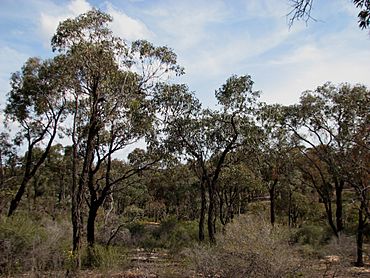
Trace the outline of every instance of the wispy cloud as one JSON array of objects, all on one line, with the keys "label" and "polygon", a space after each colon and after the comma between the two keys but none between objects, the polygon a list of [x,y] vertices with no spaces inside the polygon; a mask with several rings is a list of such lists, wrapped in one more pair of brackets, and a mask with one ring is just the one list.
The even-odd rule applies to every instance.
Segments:
[{"label": "wispy cloud", "polygon": [[171,1],[162,1],[162,4],[153,9],[150,8],[145,10],[145,14],[150,17],[151,17],[154,24],[153,28],[157,34],[164,35],[168,43],[169,41],[174,48],[181,50],[186,50],[198,47],[198,45],[210,39],[210,34],[208,28],[212,23],[222,22],[228,16],[228,8],[223,1],[213,1],[211,6],[204,1],[180,1],[176,2],[176,5],[170,4]]},{"label": "wispy cloud", "polygon": [[[318,86],[328,81],[338,84],[339,83],[348,82],[353,84],[360,83],[367,85],[370,83],[369,73],[370,57],[370,48],[364,48],[363,45],[370,45],[370,40],[365,34],[360,32],[357,28],[348,27],[340,32],[330,34],[309,40],[298,40],[291,52],[287,51],[266,62],[264,69],[265,74],[269,76],[270,81],[262,76],[258,76],[261,80],[260,84],[265,93],[264,100],[271,102],[278,102],[288,104],[297,102],[301,92],[310,89],[314,89]],[[279,74],[274,74],[274,72],[279,72]]]}]

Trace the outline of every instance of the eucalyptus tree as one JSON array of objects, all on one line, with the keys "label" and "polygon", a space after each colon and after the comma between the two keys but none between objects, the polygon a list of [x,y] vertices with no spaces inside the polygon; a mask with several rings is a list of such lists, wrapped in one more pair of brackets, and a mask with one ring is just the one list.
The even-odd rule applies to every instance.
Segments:
[{"label": "eucalyptus tree", "polygon": [[164,105],[163,112],[164,128],[162,132],[169,149],[176,152],[192,162],[200,182],[201,200],[201,205],[199,225],[199,239],[204,241],[204,227],[206,207],[206,192],[208,191],[208,215],[207,223],[209,240],[215,243],[215,228],[214,223],[215,215],[216,188],[222,170],[225,165],[227,155],[237,149],[245,139],[243,132],[253,125],[249,116],[254,112],[259,93],[252,90],[253,82],[249,76],[232,76],[226,82],[216,93],[216,97],[220,105],[220,109],[215,111],[207,109],[202,109],[200,104],[184,85],[177,85],[161,88],[161,101]]},{"label": "eucalyptus tree", "polygon": [[[130,44],[124,40],[114,36],[108,25],[112,18],[108,15],[96,10],[92,10],[73,19],[68,19],[60,24],[52,40],[53,50],[61,53],[65,60],[66,75],[65,79],[69,87],[69,92],[71,103],[70,107],[73,120],[72,126],[69,130],[73,144],[74,166],[72,214],[73,230],[73,249],[77,254],[81,244],[82,218],[81,210],[84,192],[88,193],[89,216],[87,226],[87,238],[90,246],[94,245],[94,224],[97,211],[117,183],[123,180],[132,173],[148,166],[140,167],[113,180],[110,174],[113,155],[142,138],[152,139],[151,132],[155,111],[150,102],[152,90],[157,82],[172,75],[179,75],[183,73],[183,69],[177,65],[175,52],[166,47],[156,47],[146,41],[135,41]],[[77,176],[77,157],[81,159],[80,172]],[[104,171],[104,181],[103,183],[99,171]]]},{"label": "eucalyptus tree", "polygon": [[[8,127],[12,127],[16,126],[17,132],[14,138],[14,145],[26,145],[26,152],[22,179],[18,189],[10,204],[8,216],[11,216],[17,208],[26,189],[27,184],[36,173],[47,157],[58,131],[59,126],[65,117],[66,107],[66,100],[64,90],[63,73],[58,70],[60,64],[60,60],[56,58],[43,61],[38,58],[29,58],[22,68],[20,72],[13,73],[11,79],[11,91],[9,92],[5,110],[5,123]],[[36,158],[34,156],[34,150],[38,147],[42,148],[42,154]]]},{"label": "eucalyptus tree", "polygon": [[[369,153],[369,140],[368,135],[370,103],[369,91],[365,86],[359,85],[353,86],[346,84],[337,86],[327,83],[315,90],[303,93],[299,105],[293,106],[287,109],[287,118],[286,125],[303,144],[302,153],[308,162],[318,175],[324,190],[334,192],[336,208],[336,222],[330,220],[330,215],[328,215],[329,224],[337,237],[343,229],[342,210],[342,196],[343,188],[347,184],[356,191],[359,201],[359,214],[368,211],[368,185],[363,182],[368,177],[368,168],[365,163]],[[314,181],[314,176],[310,175],[312,182]],[[358,261],[363,258],[359,254]],[[327,214],[330,213],[326,207]]]},{"label": "eucalyptus tree", "polygon": [[287,131],[282,124],[283,108],[281,105],[268,105],[264,104],[259,109],[257,118],[260,127],[259,134],[259,142],[253,154],[256,169],[267,188],[269,193],[270,203],[270,221],[273,226],[276,218],[276,197],[278,184],[286,180],[289,174],[293,173],[290,152],[294,147],[293,143]]}]

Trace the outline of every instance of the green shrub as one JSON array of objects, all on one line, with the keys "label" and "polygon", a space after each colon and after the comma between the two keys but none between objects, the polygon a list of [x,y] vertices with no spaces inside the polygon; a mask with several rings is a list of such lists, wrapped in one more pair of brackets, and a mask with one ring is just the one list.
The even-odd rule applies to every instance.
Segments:
[{"label": "green shrub", "polygon": [[132,237],[138,237],[142,236],[145,232],[145,226],[142,222],[136,221],[133,222],[128,224],[127,227],[129,230]]},{"label": "green shrub", "polygon": [[304,225],[296,230],[294,234],[293,232],[292,238],[292,242],[298,243],[302,245],[310,245],[313,247],[317,247],[327,242],[331,237],[331,233],[326,226],[321,226],[312,224],[310,225]]},{"label": "green shrub", "polygon": [[167,236],[165,240],[164,246],[172,251],[179,251],[185,247],[188,247],[196,242],[198,237],[198,224],[194,221],[188,221],[184,222],[179,222],[174,228]]},{"label": "green shrub", "polygon": [[39,227],[32,222],[29,218],[18,216],[17,217],[5,218],[0,219],[0,272],[6,274],[31,269],[33,264],[33,259],[31,255],[32,249],[40,244],[43,240],[44,235]]},{"label": "green shrub", "polygon": [[95,243],[94,249],[88,247],[88,248],[84,249],[82,257],[82,265],[89,268],[90,267],[97,268],[102,271],[114,270],[121,268],[126,265],[127,261],[126,252],[123,248],[116,246],[103,246]]},{"label": "green shrub", "polygon": [[58,223],[54,221],[36,221],[28,217],[18,214],[10,218],[0,218],[0,273],[7,275],[27,271],[31,271],[35,273],[48,270],[55,270],[63,268],[66,262],[66,253],[70,232],[66,231],[67,223]]},{"label": "green shrub", "polygon": [[178,221],[176,218],[172,217],[166,219],[159,224],[148,222],[134,222],[127,225],[131,235],[131,244],[148,250],[152,250],[158,248],[164,248],[169,249],[172,251],[178,251],[183,248],[191,245],[197,240],[198,232],[198,224],[194,221]]}]

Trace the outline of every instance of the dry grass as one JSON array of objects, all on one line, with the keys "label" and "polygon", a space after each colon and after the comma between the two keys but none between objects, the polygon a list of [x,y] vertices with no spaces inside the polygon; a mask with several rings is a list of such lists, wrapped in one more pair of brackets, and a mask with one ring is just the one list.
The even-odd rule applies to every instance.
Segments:
[{"label": "dry grass", "polygon": [[302,269],[302,261],[296,249],[288,243],[289,234],[283,227],[271,227],[270,223],[261,218],[249,216],[243,216],[228,225],[225,234],[217,236],[217,245],[212,247],[206,246],[200,246],[189,251],[192,263],[198,273],[206,277],[292,277],[299,274]]}]

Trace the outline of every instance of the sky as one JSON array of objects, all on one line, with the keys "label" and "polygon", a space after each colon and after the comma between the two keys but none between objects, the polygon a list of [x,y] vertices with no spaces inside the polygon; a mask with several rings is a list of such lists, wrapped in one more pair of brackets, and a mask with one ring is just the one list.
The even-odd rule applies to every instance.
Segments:
[{"label": "sky", "polygon": [[290,10],[289,0],[109,0],[105,1],[87,0],[0,0],[0,109],[2,110],[6,101],[6,95],[10,88],[9,83],[10,74],[20,69],[28,57],[37,56],[45,59],[52,56],[50,40],[59,22],[69,17],[75,17],[95,7],[113,16],[112,30],[118,36],[127,40],[146,39],[157,45],[165,45],[173,49],[178,56],[179,64],[185,67],[185,75],[172,81],[187,84],[205,106],[211,107],[216,104],[214,93],[231,75],[250,74],[254,83],[254,89],[262,92],[262,100],[268,103],[292,104],[298,102],[301,93],[330,81],[336,84],[347,82],[354,84],[360,83],[370,87],[370,30],[360,30],[357,25],[357,11],[350,0],[315,0],[312,15],[316,21],[298,22],[289,28],[287,16]]}]

